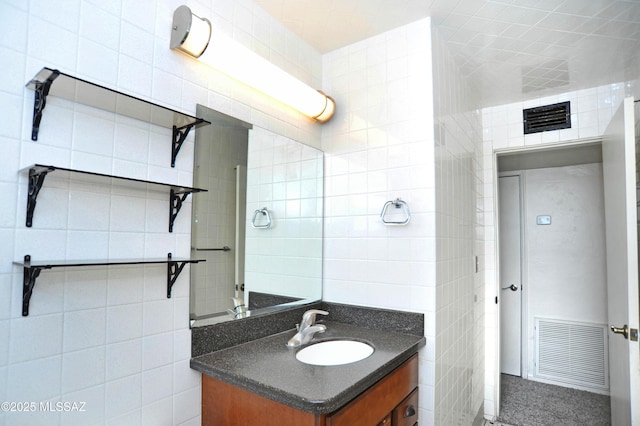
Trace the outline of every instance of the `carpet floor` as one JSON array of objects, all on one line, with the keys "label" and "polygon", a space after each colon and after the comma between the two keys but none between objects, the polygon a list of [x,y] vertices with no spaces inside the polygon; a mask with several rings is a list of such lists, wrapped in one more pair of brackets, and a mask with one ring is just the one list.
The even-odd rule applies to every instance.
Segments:
[{"label": "carpet floor", "polygon": [[518,377],[501,374],[501,411],[498,421],[515,426],[610,426],[610,400],[609,396],[527,380]]}]

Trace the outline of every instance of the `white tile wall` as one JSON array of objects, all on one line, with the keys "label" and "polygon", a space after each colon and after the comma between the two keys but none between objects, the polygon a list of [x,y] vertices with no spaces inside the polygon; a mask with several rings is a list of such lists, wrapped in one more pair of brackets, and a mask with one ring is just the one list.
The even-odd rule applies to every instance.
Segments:
[{"label": "white tile wall", "polygon": [[[325,86],[340,105],[334,118],[323,129],[322,145],[325,152],[325,201],[324,280],[323,299],[331,301],[426,313],[427,345],[420,356],[420,424],[434,425],[436,270],[435,247],[436,243],[433,96],[431,86],[431,21],[426,19],[326,54],[324,58]],[[385,202],[399,197],[407,201],[413,218],[408,226],[385,226],[378,217]]]},{"label": "white tile wall", "polygon": [[478,222],[483,208],[476,203],[483,193],[481,166],[477,160],[482,148],[482,128],[480,111],[474,108],[479,103],[478,93],[472,85],[466,84],[454,59],[436,30],[433,34],[434,66],[435,151],[436,187],[436,294],[435,385],[435,425],[472,424],[483,402],[484,351],[483,298],[483,277],[476,269],[476,256],[482,259],[482,223]]},{"label": "white tile wall", "polygon": [[[43,65],[192,114],[198,102],[272,131],[319,147],[320,126],[168,48],[172,13],[179,4],[172,1],[117,1],[72,0],[56,3],[39,0],[20,2],[0,0],[0,22],[8,33],[0,41],[0,54],[9,67],[0,83],[0,141],[4,149],[0,165],[0,184],[5,200],[0,207],[0,399],[4,401],[86,401],[84,413],[8,413],[0,415],[0,425],[111,424],[200,424],[200,376],[189,368],[190,334],[188,327],[188,267],[175,284],[172,299],[166,299],[166,269],[160,266],[62,269],[42,272],[36,283],[28,317],[21,317],[22,270],[11,264],[28,253],[36,259],[112,257],[164,257],[168,252],[188,257],[190,244],[190,198],[179,214],[173,234],[167,233],[166,194],[124,190],[118,187],[70,183],[48,177],[38,199],[33,228],[25,228],[26,180],[20,169],[36,162],[184,185],[192,185],[193,133],[182,148],[175,170],[170,167],[170,131],[52,97],[48,99],[37,143],[30,140],[34,91],[23,87]],[[206,16],[227,34],[275,62],[290,73],[319,88],[322,71],[321,55],[300,41],[250,1],[206,0],[190,4],[196,13]]]},{"label": "white tile wall", "polygon": [[[600,137],[625,96],[631,96],[636,87],[633,82],[609,84],[597,87],[521,102],[482,109],[483,133],[483,146],[482,163],[484,187],[485,191],[483,195],[485,230],[484,238],[485,262],[484,276],[486,284],[485,306],[486,340],[486,367],[484,399],[485,418],[494,419],[496,415],[496,403],[499,391],[498,386],[499,367],[497,363],[499,351],[497,334],[498,330],[498,315],[494,301],[497,286],[495,226],[496,181],[495,154],[501,152],[539,146],[559,144]],[[572,128],[555,131],[524,135],[522,123],[522,109],[567,101],[571,101],[571,114]]]},{"label": "white tile wall", "polygon": [[[470,424],[482,404],[484,362],[483,277],[474,271],[475,255],[482,256],[481,211],[475,206],[482,193],[481,169],[474,159],[481,148],[481,116],[473,107],[476,98],[474,92],[464,84],[452,58],[436,34],[432,34],[430,20],[423,20],[324,55],[325,84],[341,107],[323,131],[323,148],[326,153],[324,300],[425,312],[427,346],[421,353],[420,383],[421,387],[420,420],[428,425]],[[397,197],[409,202],[413,220],[407,227],[385,227],[378,217],[384,202]]]}]

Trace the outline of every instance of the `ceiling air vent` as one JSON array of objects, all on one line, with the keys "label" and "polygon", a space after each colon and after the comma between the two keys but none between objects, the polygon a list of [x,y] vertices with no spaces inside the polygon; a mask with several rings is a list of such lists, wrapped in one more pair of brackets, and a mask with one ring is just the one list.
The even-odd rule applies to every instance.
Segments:
[{"label": "ceiling air vent", "polygon": [[570,101],[560,103],[527,109],[523,110],[524,130],[524,134],[528,134],[546,131],[556,130],[560,129],[571,128]]}]

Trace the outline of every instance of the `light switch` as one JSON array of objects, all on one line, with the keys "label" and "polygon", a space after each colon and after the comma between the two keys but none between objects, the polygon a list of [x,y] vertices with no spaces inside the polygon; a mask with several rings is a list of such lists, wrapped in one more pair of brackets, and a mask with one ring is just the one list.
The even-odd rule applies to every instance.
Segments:
[{"label": "light switch", "polygon": [[551,223],[551,216],[549,215],[539,215],[536,217],[536,221],[537,225],[550,225]]}]

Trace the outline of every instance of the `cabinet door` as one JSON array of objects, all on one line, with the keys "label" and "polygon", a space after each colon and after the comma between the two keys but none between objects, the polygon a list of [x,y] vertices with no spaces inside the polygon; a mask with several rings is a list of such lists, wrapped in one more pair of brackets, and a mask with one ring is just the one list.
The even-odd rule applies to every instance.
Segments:
[{"label": "cabinet door", "polygon": [[415,355],[391,373],[378,382],[354,400],[338,411],[326,418],[326,426],[352,426],[357,425],[372,426],[377,425],[408,395],[418,386],[418,357]]},{"label": "cabinet door", "polygon": [[322,416],[304,412],[253,393],[207,375],[203,373],[202,378],[202,426],[244,426],[248,425],[275,426],[291,425],[300,426],[313,426],[321,424]]},{"label": "cabinet door", "polygon": [[384,419],[377,424],[377,426],[391,426],[392,424],[392,415],[390,412]]},{"label": "cabinet door", "polygon": [[418,416],[418,387],[413,392],[398,405],[394,410],[392,414],[393,419],[392,426],[412,426],[417,424]]}]

